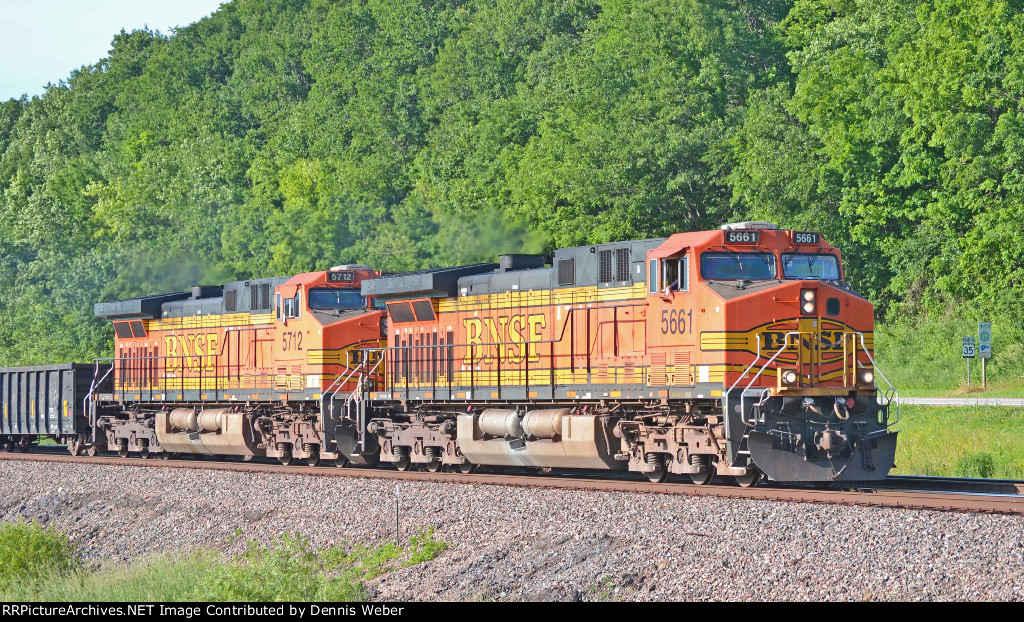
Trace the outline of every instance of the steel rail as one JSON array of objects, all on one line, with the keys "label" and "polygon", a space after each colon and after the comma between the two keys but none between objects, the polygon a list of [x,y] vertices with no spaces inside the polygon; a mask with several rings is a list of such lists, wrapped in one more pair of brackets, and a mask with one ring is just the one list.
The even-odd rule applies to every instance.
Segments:
[{"label": "steel rail", "polygon": [[68,455],[32,453],[0,453],[0,461],[24,460],[29,461],[138,467],[143,468],[181,468],[289,475],[308,475],[424,482],[494,485],[571,490],[661,494],[804,503],[824,503],[841,505],[1008,514],[1024,514],[1024,495],[951,492],[896,489],[882,486],[852,490],[763,486],[750,488],[720,485],[699,486],[681,483],[655,483],[619,477],[613,479],[597,478],[586,472],[569,475],[517,475],[505,473],[477,473],[406,471],[376,468],[355,468],[288,466],[264,462],[232,462],[196,459],[188,460],[172,460],[107,457],[75,457]]}]

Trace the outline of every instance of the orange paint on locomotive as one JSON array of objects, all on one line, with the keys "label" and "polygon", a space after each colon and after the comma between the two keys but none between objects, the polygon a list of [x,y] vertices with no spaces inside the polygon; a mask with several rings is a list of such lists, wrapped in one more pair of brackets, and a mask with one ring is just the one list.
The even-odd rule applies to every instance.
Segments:
[{"label": "orange paint on locomotive", "polygon": [[[858,386],[856,370],[870,368],[873,322],[873,305],[841,284],[840,280],[788,279],[781,269],[784,256],[835,258],[837,268],[841,262],[840,252],[817,235],[781,230],[760,230],[757,243],[727,244],[725,230],[674,234],[645,255],[642,276],[625,285],[610,288],[596,285],[390,302],[388,383],[395,391],[443,386],[467,390],[519,386],[577,387],[596,391],[591,397],[681,398],[718,397],[731,387],[771,389],[773,393],[845,394],[850,390],[874,391],[874,387]],[[718,283],[702,274],[701,261],[705,253],[736,256],[747,253],[771,254],[776,273],[769,279]],[[672,266],[682,267],[685,279],[673,289],[665,277]],[[788,387],[779,382],[779,370],[796,370],[800,379]],[[814,312],[803,313],[801,296],[806,289],[814,292]],[[813,235],[814,244],[794,243],[794,235]],[[500,393],[477,393],[471,399],[498,398]],[[412,310],[415,305],[432,311],[424,318]],[[395,313],[396,305],[412,306],[407,312]]]},{"label": "orange paint on locomotive", "polygon": [[[248,400],[267,391],[282,399],[297,392],[315,399],[340,376],[358,365],[361,358],[359,350],[382,347],[380,324],[384,313],[373,308],[355,309],[350,314],[325,312],[310,308],[310,292],[342,290],[358,295],[361,280],[381,275],[377,270],[352,270],[352,279],[341,284],[329,281],[330,271],[305,273],[292,277],[273,290],[274,305],[263,312],[226,312],[183,317],[115,321],[114,388],[123,401],[182,399],[185,391],[201,391],[200,400]],[[355,389],[355,379],[331,387],[341,392]]]}]

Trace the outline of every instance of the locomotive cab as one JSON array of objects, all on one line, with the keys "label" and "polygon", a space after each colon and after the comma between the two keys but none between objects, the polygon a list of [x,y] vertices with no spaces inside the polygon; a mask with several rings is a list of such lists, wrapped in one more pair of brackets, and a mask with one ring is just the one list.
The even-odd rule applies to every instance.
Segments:
[{"label": "locomotive cab", "polygon": [[648,253],[648,342],[651,386],[666,386],[658,395],[699,400],[720,398],[721,412],[697,419],[711,430],[719,427],[723,443],[683,443],[687,464],[676,464],[676,471],[699,475],[715,464],[718,473],[756,480],[762,473],[777,481],[856,481],[881,479],[894,464],[896,433],[889,431],[888,404],[879,402],[873,354],[873,306],[844,281],[840,251],[825,242],[817,232],[783,231],[769,223],[749,222],[723,226],[719,231],[676,234]]},{"label": "locomotive cab", "polygon": [[381,275],[364,265],[342,265],[326,271],[305,273],[294,276],[275,288],[275,324],[280,336],[275,349],[275,359],[279,374],[289,375],[288,384],[296,389],[336,392],[347,387],[347,383],[338,384],[338,378],[355,369],[363,360],[360,350],[379,347],[381,337],[380,319],[383,314],[375,307],[372,298],[361,296],[360,287],[362,280]]}]

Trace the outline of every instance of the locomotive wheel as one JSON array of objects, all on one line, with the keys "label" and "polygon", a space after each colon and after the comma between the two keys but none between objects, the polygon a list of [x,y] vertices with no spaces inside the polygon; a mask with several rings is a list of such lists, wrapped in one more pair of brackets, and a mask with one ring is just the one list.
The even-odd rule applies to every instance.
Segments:
[{"label": "locomotive wheel", "polygon": [[735,476],[736,481],[739,486],[746,488],[754,487],[760,482],[763,476],[762,472],[755,467],[750,467],[744,475]]},{"label": "locomotive wheel", "polygon": [[704,472],[698,473],[690,473],[689,476],[693,484],[701,486],[710,484],[714,477],[715,473],[714,468],[710,465],[706,465]]},{"label": "locomotive wheel", "polygon": [[426,470],[434,473],[439,472],[442,468],[442,461],[439,459],[430,462],[425,465]]},{"label": "locomotive wheel", "polygon": [[456,465],[459,472],[466,474],[473,473],[476,469],[477,465],[474,464],[468,461],[463,462],[463,463]]},{"label": "locomotive wheel", "polygon": [[411,466],[411,459],[408,455],[400,457],[402,458],[394,463],[397,470],[402,471],[409,471]]},{"label": "locomotive wheel", "polygon": [[650,471],[645,473],[650,482],[655,483],[661,483],[666,481],[669,474],[667,469],[663,466],[658,469],[654,471]]}]

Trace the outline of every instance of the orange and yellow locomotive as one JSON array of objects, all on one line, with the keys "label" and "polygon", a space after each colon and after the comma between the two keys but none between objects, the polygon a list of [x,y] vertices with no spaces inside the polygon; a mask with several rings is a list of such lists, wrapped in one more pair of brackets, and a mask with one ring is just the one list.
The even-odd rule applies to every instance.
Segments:
[{"label": "orange and yellow locomotive", "polygon": [[116,353],[111,370],[113,383],[96,381],[110,391],[96,394],[97,426],[104,431],[107,446],[122,453],[203,454],[277,457],[286,464],[296,457],[314,465],[322,458],[343,459],[355,451],[345,443],[356,436],[350,429],[355,423],[334,400],[353,391],[364,378],[357,371],[358,351],[382,345],[382,314],[360,294],[360,283],[381,273],[356,264],[288,277],[231,282],[219,287],[196,287],[191,291],[96,304],[95,314],[113,321]]},{"label": "orange and yellow locomotive", "polygon": [[630,469],[659,482],[671,473],[683,474],[702,485],[716,475],[733,477],[742,485],[753,485],[766,475],[774,481],[863,481],[883,479],[893,466],[896,441],[888,416],[889,395],[879,397],[872,354],[873,306],[844,282],[840,252],[813,232],[779,230],[769,223],[750,222],[659,238],[556,250],[551,256],[504,255],[501,262],[385,276],[362,282],[362,294],[387,303],[388,319],[382,381],[368,396],[372,418],[367,429],[379,439],[382,459],[405,469],[418,463],[435,470],[447,464],[467,470],[478,464],[554,468]]}]

